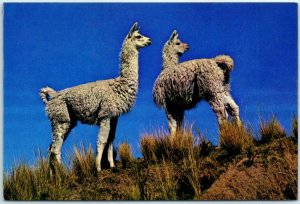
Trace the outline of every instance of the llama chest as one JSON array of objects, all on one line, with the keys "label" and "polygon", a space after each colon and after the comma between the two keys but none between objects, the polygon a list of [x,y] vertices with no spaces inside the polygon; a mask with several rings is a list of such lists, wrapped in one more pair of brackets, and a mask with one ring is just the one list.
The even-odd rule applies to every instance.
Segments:
[{"label": "llama chest", "polygon": [[119,84],[115,84],[111,87],[111,91],[110,94],[106,94],[101,103],[101,107],[99,112],[99,116],[102,117],[108,116],[115,117],[127,112],[131,109],[134,104],[136,98],[137,92],[137,88],[138,84],[136,83],[123,84],[122,82],[121,84],[117,83]]},{"label": "llama chest", "polygon": [[192,73],[186,73],[182,74],[178,72],[170,72],[166,73],[162,73],[157,80],[154,89],[154,98],[157,104],[164,107],[167,103],[172,104],[176,104],[176,106],[180,106],[185,108],[189,108],[193,106],[198,102],[199,90],[197,86],[195,75]]}]

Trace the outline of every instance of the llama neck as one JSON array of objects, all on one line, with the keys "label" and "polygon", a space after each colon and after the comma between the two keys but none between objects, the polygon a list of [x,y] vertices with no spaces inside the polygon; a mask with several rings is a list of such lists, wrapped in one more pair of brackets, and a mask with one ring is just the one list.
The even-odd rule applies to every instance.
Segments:
[{"label": "llama neck", "polygon": [[176,53],[172,53],[167,49],[169,48],[164,48],[163,53],[163,69],[173,69],[179,62],[179,57]]},{"label": "llama neck", "polygon": [[138,50],[127,42],[126,41],[123,43],[122,50],[120,54],[120,77],[117,78],[113,87],[117,96],[120,100],[121,107],[120,108],[122,113],[128,112],[134,103],[135,101],[138,89]]},{"label": "llama neck", "polygon": [[125,42],[124,42],[121,53],[120,54],[120,69],[121,69],[120,73],[120,77],[124,79],[127,79],[131,81],[138,81],[138,50],[134,47],[129,45]]}]

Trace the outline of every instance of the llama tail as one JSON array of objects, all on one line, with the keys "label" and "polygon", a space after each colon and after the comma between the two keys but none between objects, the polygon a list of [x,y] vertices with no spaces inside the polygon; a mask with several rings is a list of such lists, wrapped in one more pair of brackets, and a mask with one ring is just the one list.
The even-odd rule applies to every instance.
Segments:
[{"label": "llama tail", "polygon": [[229,72],[233,70],[234,63],[233,59],[230,56],[226,55],[220,55],[213,58],[213,59],[221,69],[227,72]]},{"label": "llama tail", "polygon": [[42,100],[46,105],[47,103],[53,96],[56,92],[55,90],[49,87],[45,87],[41,89],[40,92],[40,96]]}]

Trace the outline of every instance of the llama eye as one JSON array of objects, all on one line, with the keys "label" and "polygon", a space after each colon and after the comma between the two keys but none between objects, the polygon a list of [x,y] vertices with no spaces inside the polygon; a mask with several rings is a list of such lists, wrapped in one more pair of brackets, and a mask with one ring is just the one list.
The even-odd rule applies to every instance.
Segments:
[{"label": "llama eye", "polygon": [[176,45],[180,45],[180,42],[177,42]]},{"label": "llama eye", "polygon": [[142,36],[138,36],[135,38],[139,39],[143,37]]}]

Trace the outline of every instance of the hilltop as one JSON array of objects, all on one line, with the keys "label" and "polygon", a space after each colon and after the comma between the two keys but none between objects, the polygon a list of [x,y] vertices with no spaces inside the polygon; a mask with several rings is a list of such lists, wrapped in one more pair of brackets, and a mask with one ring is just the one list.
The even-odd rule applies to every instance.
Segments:
[{"label": "hilltop", "polygon": [[261,121],[259,135],[255,137],[248,126],[238,126],[233,123],[223,124],[220,129],[220,143],[218,147],[214,147],[201,133],[194,135],[190,128],[186,128],[171,139],[166,132],[159,132],[151,134],[145,134],[141,137],[140,144],[143,158],[133,158],[130,145],[124,143],[118,146],[120,161],[116,161],[117,169],[105,169],[98,174],[95,167],[94,151],[90,148],[75,148],[75,154],[72,158],[72,165],[62,167],[54,180],[49,174],[48,161],[43,155],[38,158],[35,166],[31,167],[25,164],[14,166],[12,172],[4,174],[4,200],[293,200],[297,199],[298,133],[298,124],[297,119],[293,119],[293,126],[292,135],[288,135],[275,117],[268,121]]}]

